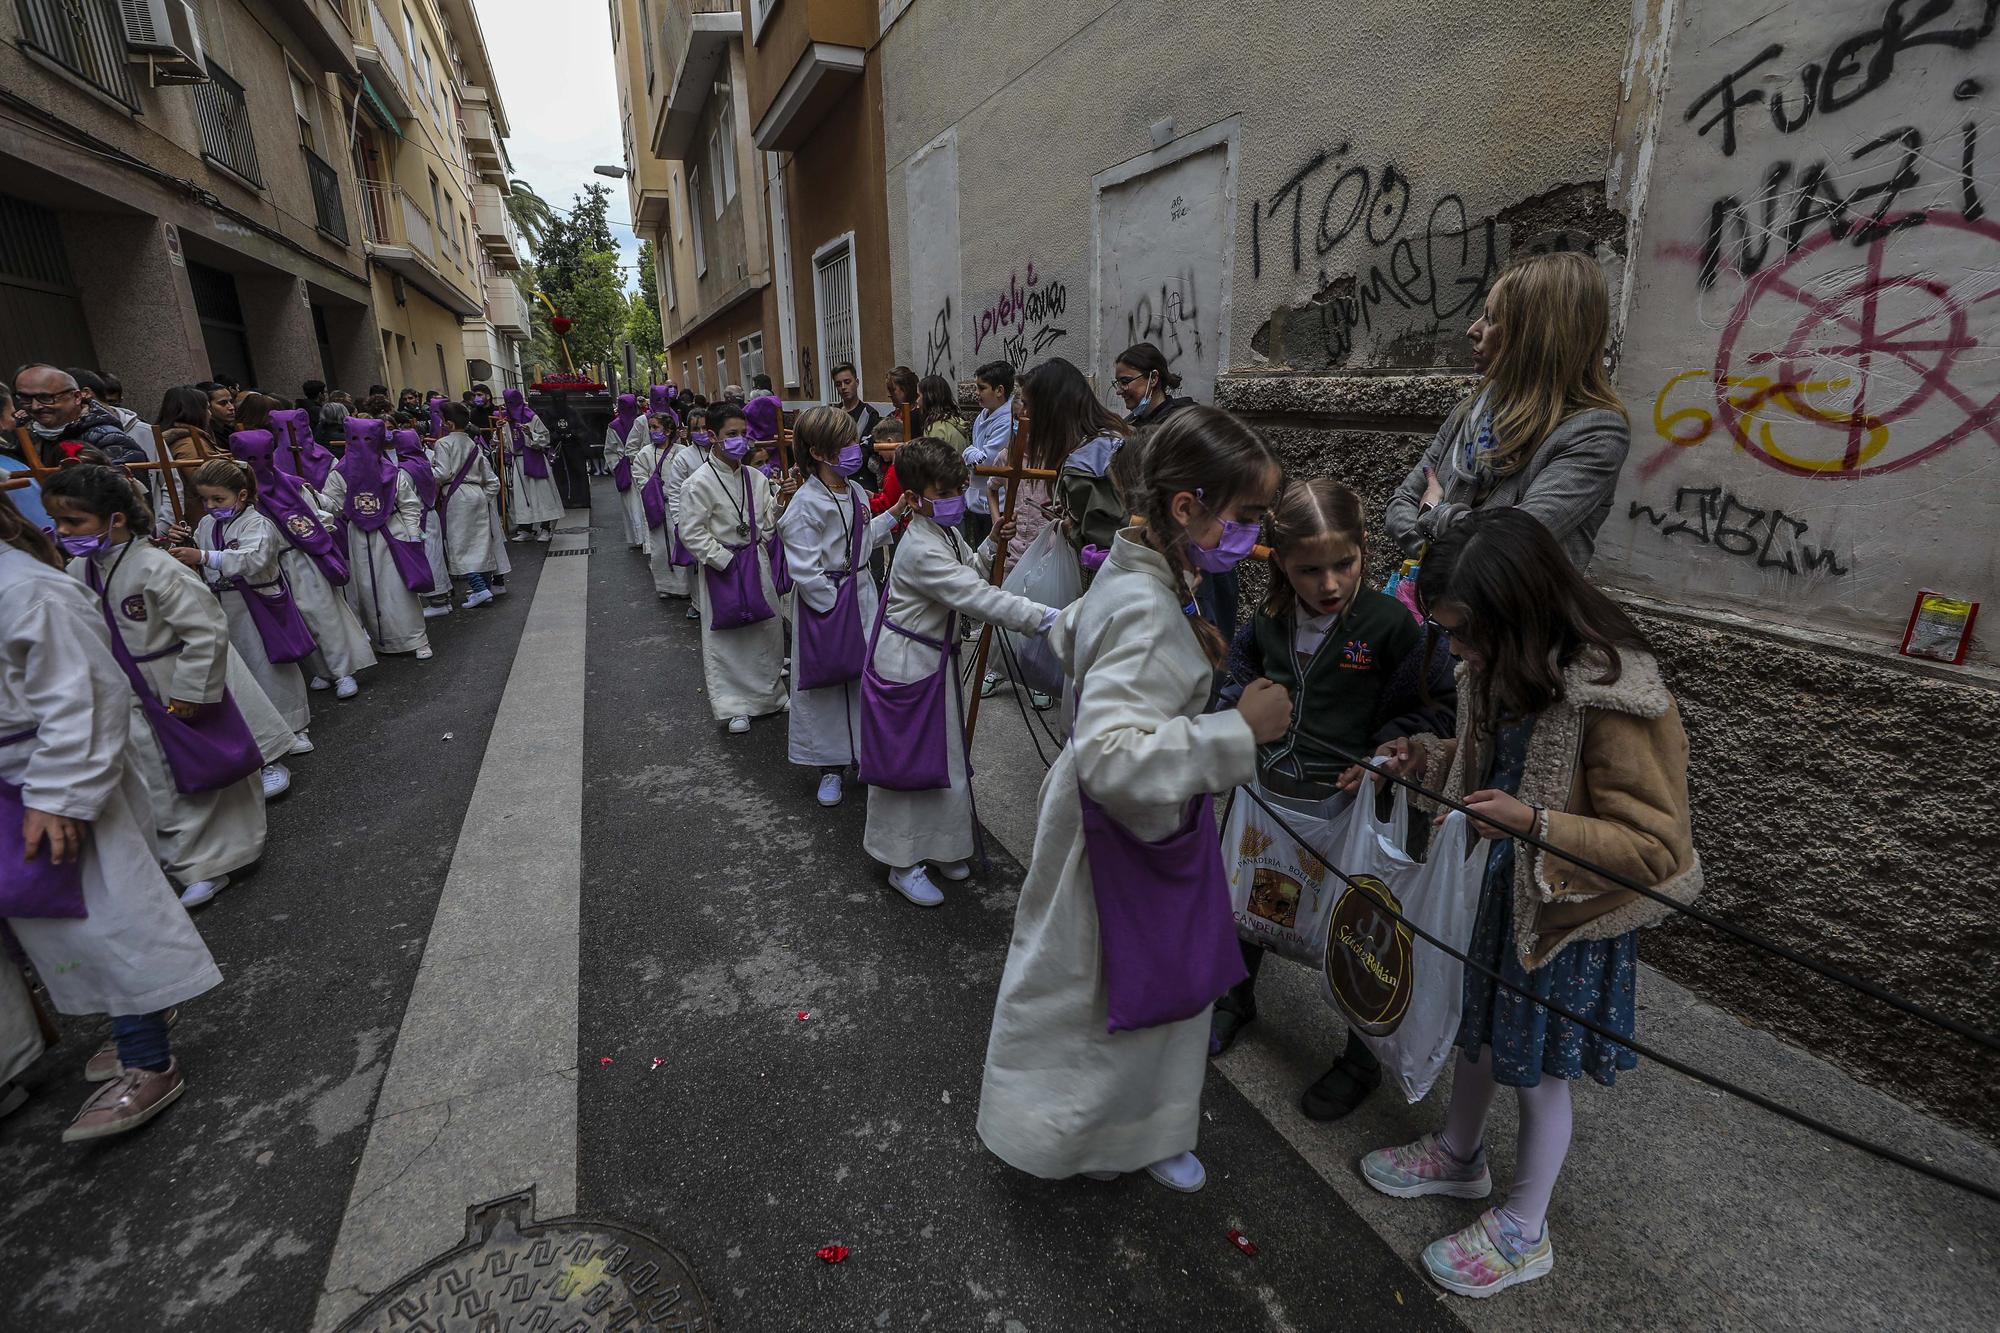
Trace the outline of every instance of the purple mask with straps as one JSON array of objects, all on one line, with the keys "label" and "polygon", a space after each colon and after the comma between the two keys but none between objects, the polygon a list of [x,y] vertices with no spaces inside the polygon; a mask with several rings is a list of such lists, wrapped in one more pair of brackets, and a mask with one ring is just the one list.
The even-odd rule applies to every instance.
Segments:
[{"label": "purple mask with straps", "polygon": [[1224,520],[1222,524],[1222,536],[1214,548],[1205,548],[1190,542],[1190,557],[1197,568],[1208,573],[1222,573],[1233,569],[1252,553],[1261,531],[1261,525]]},{"label": "purple mask with straps", "polygon": [[941,498],[931,501],[930,517],[941,526],[949,528],[957,527],[962,521],[966,512],[966,501],[962,495]]}]

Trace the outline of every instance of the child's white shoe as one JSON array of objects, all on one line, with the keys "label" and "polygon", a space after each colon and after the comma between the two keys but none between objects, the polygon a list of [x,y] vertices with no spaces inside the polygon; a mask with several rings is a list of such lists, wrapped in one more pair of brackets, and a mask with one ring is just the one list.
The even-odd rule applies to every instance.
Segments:
[{"label": "child's white shoe", "polygon": [[354,697],[359,693],[358,683],[352,675],[346,675],[339,678],[335,683],[335,691],[337,699],[346,700]]},{"label": "child's white shoe", "polygon": [[180,901],[183,906],[190,909],[204,905],[215,897],[229,882],[229,878],[225,873],[209,880],[200,881],[187,886],[180,895]]},{"label": "child's white shoe", "polygon": [[1205,1168],[1191,1151],[1149,1165],[1146,1170],[1155,1180],[1171,1189],[1185,1193],[1198,1192],[1205,1183]]},{"label": "child's white shoe", "polygon": [[751,721],[748,716],[737,716],[730,719],[727,725],[727,730],[729,734],[735,735],[747,733],[750,729]]},{"label": "child's white shoe", "polygon": [[298,755],[314,753],[316,747],[305,730],[295,734],[294,744],[289,754]]},{"label": "child's white shoe", "polygon": [[890,886],[912,903],[920,907],[933,908],[942,905],[945,899],[942,891],[930,881],[923,864],[905,869],[891,868],[887,874]]},{"label": "child's white shoe", "polygon": [[843,777],[837,773],[823,774],[818,787],[817,798],[820,805],[831,808],[840,804],[843,794]]},{"label": "child's white shoe", "polygon": [[437,618],[450,614],[452,609],[449,604],[431,604],[424,607],[423,614],[424,618]]},{"label": "child's white shoe", "polygon": [[961,882],[967,880],[971,874],[969,863],[962,861],[949,863],[938,863],[933,867],[947,880],[953,882]]},{"label": "child's white shoe", "polygon": [[326,690],[332,687],[333,682],[323,676],[315,675],[309,682],[309,689],[317,692]]},{"label": "child's white shoe", "polygon": [[471,609],[491,603],[494,599],[491,589],[483,589],[469,594],[462,604],[463,609]]},{"label": "child's white shoe", "polygon": [[261,774],[261,779],[264,796],[268,800],[273,799],[289,790],[291,779],[289,772],[283,765],[274,763],[263,767]]},{"label": "child's white shoe", "polygon": [[426,646],[417,650],[414,655],[418,661],[429,661],[435,656],[433,648]]},{"label": "child's white shoe", "polygon": [[686,614],[686,619],[699,621],[700,617],[700,612],[697,605],[690,605]]}]

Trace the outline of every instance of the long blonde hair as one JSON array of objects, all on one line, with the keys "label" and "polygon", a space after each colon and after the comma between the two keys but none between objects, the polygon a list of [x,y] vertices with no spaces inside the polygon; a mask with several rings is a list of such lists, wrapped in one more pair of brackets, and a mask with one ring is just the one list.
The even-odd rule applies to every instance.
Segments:
[{"label": "long blonde hair", "polygon": [[1496,477],[1512,476],[1526,466],[1541,443],[1567,418],[1587,409],[1602,409],[1629,415],[1612,386],[1605,356],[1609,333],[1609,297],[1602,269],[1592,258],[1574,251],[1533,255],[1508,266],[1487,293],[1484,318],[1498,336],[1499,349],[1474,396],[1487,395],[1493,420],[1492,448],[1484,460]]}]

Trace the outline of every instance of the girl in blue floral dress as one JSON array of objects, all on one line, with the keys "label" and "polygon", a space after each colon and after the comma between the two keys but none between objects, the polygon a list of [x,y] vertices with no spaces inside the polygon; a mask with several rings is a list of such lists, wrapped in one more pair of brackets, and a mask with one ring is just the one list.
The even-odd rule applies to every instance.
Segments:
[{"label": "girl in blue floral dress", "polygon": [[[1457,1063],[1444,1128],[1411,1144],[1369,1153],[1360,1164],[1365,1180],[1387,1195],[1485,1199],[1493,1188],[1484,1150],[1486,1116],[1501,1087],[1515,1088],[1521,1114],[1516,1172],[1504,1204],[1425,1249],[1424,1267],[1439,1284],[1462,1295],[1484,1296],[1548,1273],[1555,1264],[1548,1205],[1571,1138],[1570,1080],[1587,1076],[1609,1087],[1637,1058],[1619,1039],[1633,1037],[1638,929],[1664,919],[1670,908],[1573,863],[1513,840],[1525,832],[1679,903],[1693,900],[1703,882],[1688,815],[1686,734],[1644,636],[1623,610],[1580,577],[1548,530],[1522,510],[1472,512],[1429,548],[1419,578],[1419,601],[1461,661],[1457,737],[1417,736],[1382,747],[1392,767],[1465,804],[1496,843],[1489,854],[1466,970]],[[1555,1005],[1615,1035],[1602,1036],[1544,1006]]]}]

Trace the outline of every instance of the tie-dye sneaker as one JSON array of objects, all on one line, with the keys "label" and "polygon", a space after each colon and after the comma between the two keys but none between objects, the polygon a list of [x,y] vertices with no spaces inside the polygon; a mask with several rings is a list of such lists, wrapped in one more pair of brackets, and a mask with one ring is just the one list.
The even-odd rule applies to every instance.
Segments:
[{"label": "tie-dye sneaker", "polygon": [[1476,1298],[1489,1297],[1513,1285],[1534,1280],[1550,1272],[1554,1265],[1552,1237],[1545,1222],[1540,1240],[1529,1242],[1512,1219],[1499,1209],[1486,1209],[1470,1227],[1428,1245],[1421,1256],[1425,1268],[1434,1281],[1456,1294]]},{"label": "tie-dye sneaker", "polygon": [[1483,1148],[1470,1163],[1461,1162],[1444,1148],[1439,1134],[1427,1134],[1412,1144],[1370,1152],[1360,1161],[1360,1172],[1372,1187],[1392,1197],[1405,1198],[1439,1195],[1465,1199],[1483,1199],[1491,1193],[1491,1179]]}]

